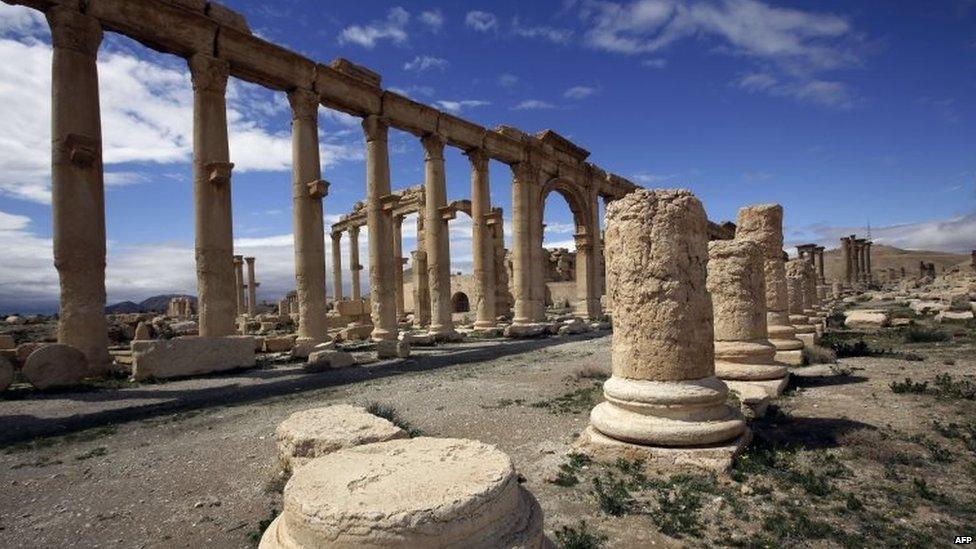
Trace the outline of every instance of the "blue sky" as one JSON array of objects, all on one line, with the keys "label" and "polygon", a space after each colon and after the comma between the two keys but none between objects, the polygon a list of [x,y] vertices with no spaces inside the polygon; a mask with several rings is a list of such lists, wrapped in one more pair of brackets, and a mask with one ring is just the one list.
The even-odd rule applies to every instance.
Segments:
[{"label": "blue sky", "polygon": [[[733,219],[740,205],[778,201],[786,207],[787,242],[816,241],[834,247],[839,234],[864,231],[868,222],[877,241],[902,247],[966,251],[976,244],[976,0],[821,2],[762,2],[754,0],[675,0],[453,3],[360,1],[323,4],[313,0],[237,1],[226,4],[244,14],[256,34],[323,62],[343,56],[381,73],[384,86],[487,126],[512,125],[531,133],[550,127],[591,152],[594,163],[649,187],[688,187],[699,195],[713,220]],[[184,61],[152,52],[128,39],[108,35],[99,54],[107,179],[108,283],[110,301],[143,298],[159,292],[195,291],[189,134],[191,94]],[[0,5],[0,172],[0,256],[0,310],[43,310],[57,302],[57,279],[50,256],[49,159],[49,32],[36,11]],[[291,240],[289,115],[285,97],[245,83],[233,82],[228,97],[230,125],[236,248],[257,258],[262,297],[273,298],[294,286]],[[333,183],[325,204],[327,222],[364,197],[363,139],[357,119],[321,109],[323,176]],[[391,131],[392,185],[401,188],[422,182],[423,155],[416,137]],[[547,245],[572,247],[571,216],[563,200],[554,194],[546,204]],[[448,199],[469,198],[468,161],[457,151],[447,152]],[[454,269],[464,271],[470,266],[469,223],[462,216],[452,224]],[[492,199],[509,213],[511,174],[505,165],[491,162]],[[414,245],[406,226],[405,249]]]}]

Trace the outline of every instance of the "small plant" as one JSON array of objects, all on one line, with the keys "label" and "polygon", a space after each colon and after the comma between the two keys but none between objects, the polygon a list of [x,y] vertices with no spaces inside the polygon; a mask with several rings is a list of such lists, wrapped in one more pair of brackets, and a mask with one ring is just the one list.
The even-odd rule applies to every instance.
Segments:
[{"label": "small plant", "polygon": [[658,493],[655,499],[658,507],[649,513],[659,530],[666,535],[679,538],[688,535],[697,536],[703,525],[700,513],[702,506],[702,494],[714,492],[716,480],[712,477],[685,475],[676,475],[667,482],[658,484]]},{"label": "small plant", "polygon": [[581,520],[574,526],[563,526],[554,532],[558,545],[563,549],[597,549],[603,546],[608,539],[607,536],[589,530],[585,521]]},{"label": "small plant", "polygon": [[925,361],[925,357],[919,354],[911,352],[907,352],[902,355],[902,359],[908,361],[916,362],[920,362]]},{"label": "small plant", "polygon": [[104,456],[108,451],[107,447],[103,446],[98,446],[86,452],[75,457],[76,460],[80,461],[89,459],[95,457]]},{"label": "small plant", "polygon": [[935,376],[933,382],[936,394],[940,399],[947,400],[976,400],[976,383],[968,379],[954,379],[949,373],[942,373]]},{"label": "small plant", "polygon": [[590,457],[584,454],[574,453],[567,454],[567,461],[559,465],[559,471],[556,476],[550,482],[559,486],[567,487],[576,485],[580,482],[577,474],[582,468],[590,464],[592,461]]},{"label": "small plant", "polygon": [[909,393],[910,394],[923,394],[927,392],[928,388],[928,382],[914,382],[910,377],[906,377],[903,382],[893,382],[889,385],[892,392],[899,394]]},{"label": "small plant", "polygon": [[620,479],[607,472],[604,476],[593,478],[593,494],[596,498],[599,506],[602,511],[612,516],[621,516],[630,512],[635,504],[633,497],[628,487],[626,480]]},{"label": "small plant", "polygon": [[396,409],[392,406],[376,402],[369,402],[366,407],[367,412],[382,418],[386,419],[395,425],[406,431],[411,438],[422,435],[422,431],[400,416]]},{"label": "small plant", "polygon": [[936,500],[941,499],[941,494],[940,494],[930,487],[924,479],[919,477],[913,477],[912,482],[912,489],[915,494],[927,500]]},{"label": "small plant", "polygon": [[544,408],[555,414],[573,414],[588,411],[595,406],[602,392],[602,383],[597,382],[590,386],[578,388],[562,395],[545,401],[540,401],[529,405],[536,408]]},{"label": "small plant", "polygon": [[940,330],[927,328],[913,324],[904,331],[904,343],[924,343],[949,341],[953,336]]}]

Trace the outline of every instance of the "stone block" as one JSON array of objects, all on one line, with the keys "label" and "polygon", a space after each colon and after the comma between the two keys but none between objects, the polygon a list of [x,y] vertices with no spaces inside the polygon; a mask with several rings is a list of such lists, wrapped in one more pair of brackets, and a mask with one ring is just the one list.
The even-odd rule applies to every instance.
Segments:
[{"label": "stone block", "polygon": [[279,460],[285,469],[295,469],[312,459],[324,456],[341,449],[390,440],[408,438],[408,433],[387,420],[368,413],[365,408],[343,404],[297,412],[290,416],[276,428],[275,437],[278,449]]},{"label": "stone block", "polygon": [[311,352],[304,367],[305,372],[315,373],[327,370],[348,367],[356,364],[356,360],[353,355],[347,352],[331,349],[325,349],[321,350],[315,350]]},{"label": "stone block", "polygon": [[250,29],[245,17],[241,14],[216,2],[208,1],[206,11],[208,16],[217,22],[221,25],[241,32],[250,33]]},{"label": "stone block", "polygon": [[38,348],[28,356],[23,366],[22,373],[27,380],[37,388],[43,390],[53,388],[71,387],[80,383],[86,375],[88,370],[88,365],[84,354],[76,348],[66,344],[51,344]]},{"label": "stone block", "polygon": [[845,312],[845,325],[849,328],[857,330],[876,330],[888,326],[890,322],[889,312],[882,310],[854,310]]},{"label": "stone block", "polygon": [[223,29],[218,36],[218,49],[222,58],[230,62],[234,76],[277,90],[287,90],[297,88],[309,89],[313,86],[315,66],[314,62],[298,54],[254,36],[248,32],[230,29]]},{"label": "stone block", "polygon": [[533,323],[531,324],[513,324],[506,327],[504,331],[505,337],[516,339],[525,338],[536,338],[548,335],[548,325],[540,323]]},{"label": "stone block", "polygon": [[382,91],[362,80],[325,65],[316,66],[316,83],[315,88],[321,95],[323,103],[327,106],[347,113],[359,116],[366,116],[380,113],[382,108]]},{"label": "stone block", "polygon": [[0,350],[16,349],[16,343],[12,335],[6,334],[2,334],[0,337]]},{"label": "stone block", "polygon": [[254,366],[255,362],[254,338],[248,336],[229,336],[225,337],[181,337],[168,340],[136,341],[132,343],[133,366],[132,376],[135,380],[172,378],[206,374]]},{"label": "stone block", "polygon": [[175,4],[159,2],[154,0],[88,0],[86,10],[87,14],[98,18],[106,29],[123,33],[162,51],[186,57],[198,52],[209,53],[213,51],[213,46],[218,26],[218,22],[200,13]]},{"label": "stone block", "polygon": [[398,94],[388,91],[384,91],[382,100],[383,116],[389,118],[392,126],[419,135],[431,134],[437,131],[438,118],[439,114],[437,110]]},{"label": "stone block", "polygon": [[964,323],[974,319],[974,315],[973,311],[941,311],[936,317],[936,321],[940,323]]},{"label": "stone block", "polygon": [[264,352],[287,352],[292,350],[295,344],[295,338],[290,336],[269,337],[265,337],[264,344]]},{"label": "stone block", "polygon": [[11,385],[14,379],[14,369],[12,363],[6,358],[0,355],[0,391],[3,391]]},{"label": "stone block", "polygon": [[385,340],[376,342],[376,348],[377,358],[381,359],[398,358],[408,358],[410,355],[410,344],[409,340]]}]

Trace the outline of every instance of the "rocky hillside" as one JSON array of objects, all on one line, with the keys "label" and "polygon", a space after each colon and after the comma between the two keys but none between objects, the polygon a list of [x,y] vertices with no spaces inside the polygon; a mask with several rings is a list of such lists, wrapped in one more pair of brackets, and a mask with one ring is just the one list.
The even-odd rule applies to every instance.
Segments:
[{"label": "rocky hillside", "polygon": [[189,297],[195,304],[196,298],[192,296],[188,296],[181,294],[164,294],[150,297],[138,303],[130,301],[126,301],[107,306],[106,313],[114,314],[150,312],[164,313],[171,298],[178,297]]},{"label": "rocky hillside", "polygon": [[[919,272],[919,261],[935,264],[937,273],[942,273],[944,269],[961,265],[968,265],[970,261],[970,255],[935,251],[913,250],[906,250],[874,243],[872,247],[872,269],[876,272],[889,268],[900,269],[904,267],[907,275],[916,276]],[[825,269],[825,275],[828,280],[841,280],[844,273],[844,262],[842,250],[838,248],[829,250],[824,253]]]}]

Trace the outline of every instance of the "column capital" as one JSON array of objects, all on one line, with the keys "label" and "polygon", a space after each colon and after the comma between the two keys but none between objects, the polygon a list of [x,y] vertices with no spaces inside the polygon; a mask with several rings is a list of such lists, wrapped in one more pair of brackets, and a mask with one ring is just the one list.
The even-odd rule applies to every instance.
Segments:
[{"label": "column capital", "polygon": [[354,239],[358,238],[360,230],[360,226],[351,226],[348,230],[350,237]]},{"label": "column capital", "polygon": [[483,148],[474,148],[463,153],[468,157],[472,167],[472,169],[478,172],[487,172],[489,157]]},{"label": "column capital", "polygon": [[513,174],[514,182],[525,183],[533,183],[537,180],[534,175],[538,169],[537,165],[529,161],[524,161],[517,163],[510,165]]},{"label": "column capital", "polygon": [[389,123],[386,118],[376,115],[369,115],[362,120],[362,125],[366,138],[367,143],[373,141],[382,141],[384,142],[388,140],[388,133]]},{"label": "column capital", "polygon": [[297,88],[287,93],[288,100],[290,104],[292,112],[292,120],[298,120],[317,121],[319,103],[320,99],[319,95],[311,90],[303,88]]},{"label": "column capital", "polygon": [[45,13],[51,30],[53,47],[57,49],[67,49],[91,56],[95,56],[103,38],[103,33],[100,22],[96,18],[85,15],[73,9],[61,6],[52,8]]},{"label": "column capital", "polygon": [[331,233],[331,237],[334,242],[340,242],[342,237],[342,231],[335,231]]},{"label": "column capital", "polygon": [[204,54],[197,53],[188,58],[188,64],[191,74],[192,85],[195,92],[208,92],[225,94],[227,82],[229,75],[229,62]]},{"label": "column capital", "polygon": [[446,142],[444,136],[437,133],[431,133],[422,137],[421,141],[425,154],[425,160],[443,160],[443,153]]},{"label": "column capital", "polygon": [[255,261],[255,257],[244,257],[244,262],[245,260],[248,264],[252,264],[253,265]]}]

